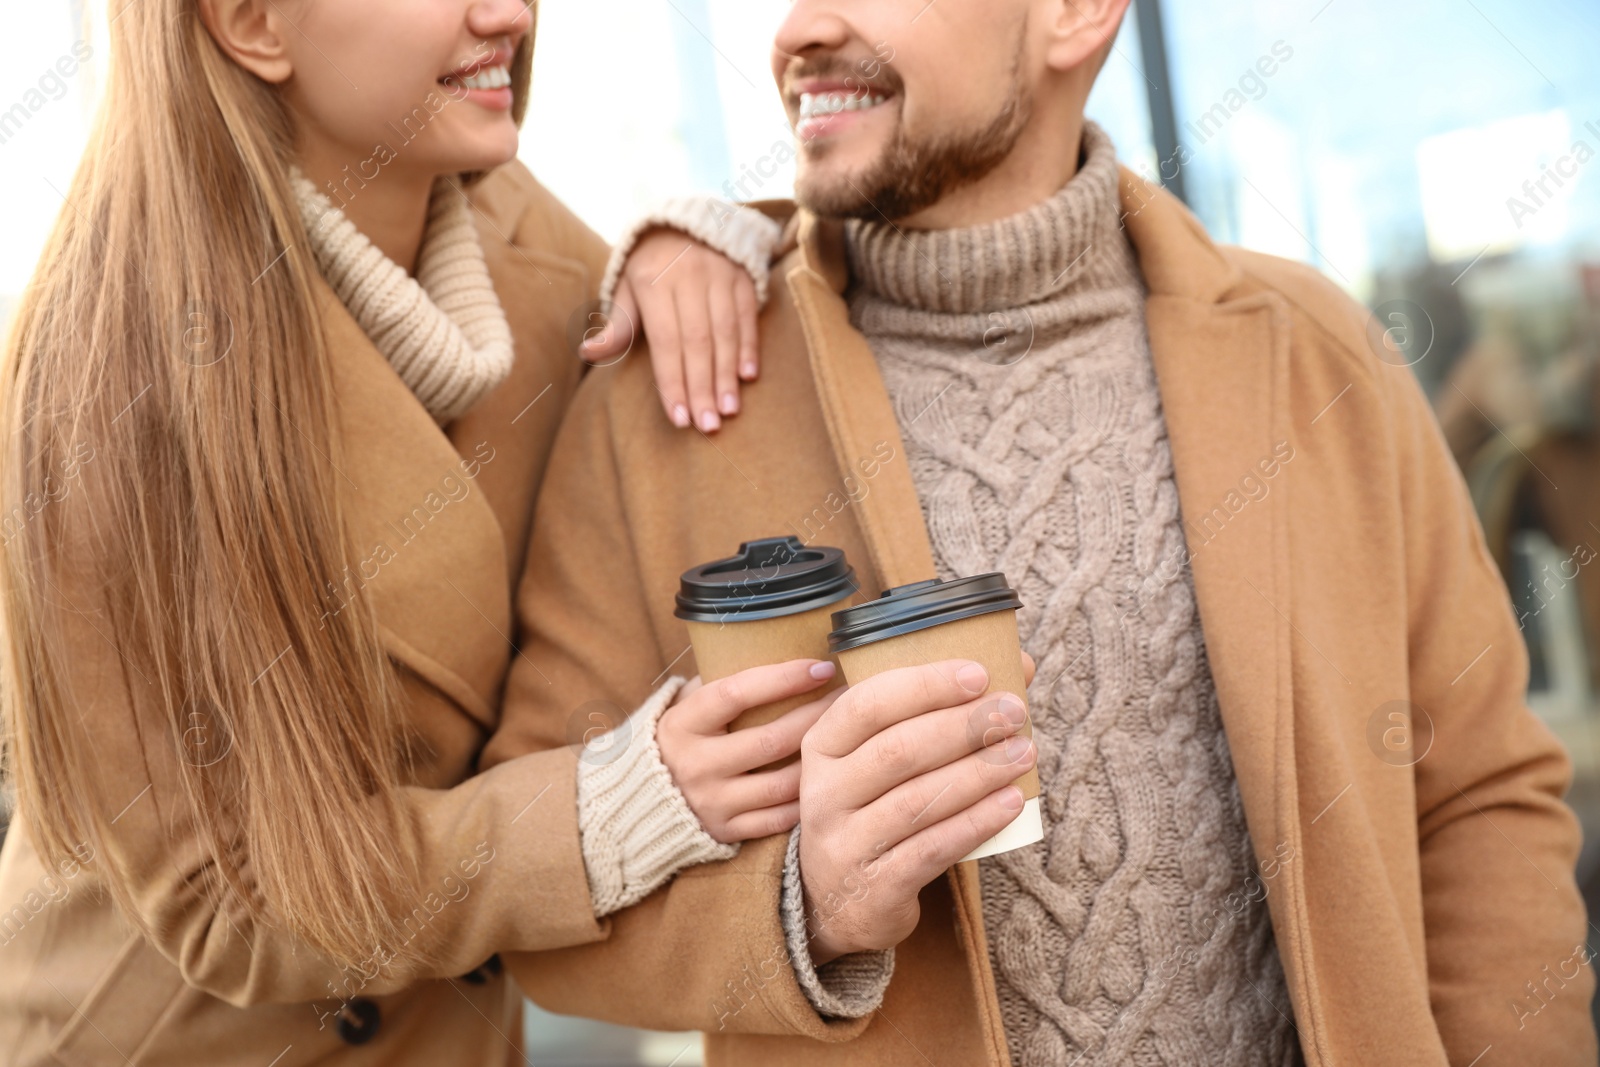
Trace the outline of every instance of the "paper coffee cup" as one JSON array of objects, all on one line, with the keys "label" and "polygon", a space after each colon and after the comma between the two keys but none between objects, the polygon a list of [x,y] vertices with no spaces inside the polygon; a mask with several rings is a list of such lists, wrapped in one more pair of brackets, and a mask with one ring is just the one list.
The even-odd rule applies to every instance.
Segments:
[{"label": "paper coffee cup", "polygon": [[[753,667],[803,658],[833,659],[828,647],[832,613],[845,604],[858,590],[854,573],[839,548],[806,545],[793,536],[744,542],[735,556],[697,566],[681,575],[675,615],[686,621],[702,681],[708,683]],[[767,723],[843,684],[837,680],[833,685],[746,711],[730,727],[736,730]],[[797,757],[789,757],[770,766],[783,766]]]},{"label": "paper coffee cup", "polygon": [[[1022,604],[1002,573],[992,573],[947,581],[929,580],[887,590],[876,600],[835,612],[829,643],[850,686],[886,670],[953,659],[969,659],[984,665],[990,679],[986,693],[1011,692],[1027,703],[1016,612]],[[1015,781],[1025,799],[1023,810],[1006,828],[962,858],[962,862],[997,854],[1043,840],[1038,770],[1031,769]],[[1031,737],[1031,719],[1025,719],[1020,734]]]}]

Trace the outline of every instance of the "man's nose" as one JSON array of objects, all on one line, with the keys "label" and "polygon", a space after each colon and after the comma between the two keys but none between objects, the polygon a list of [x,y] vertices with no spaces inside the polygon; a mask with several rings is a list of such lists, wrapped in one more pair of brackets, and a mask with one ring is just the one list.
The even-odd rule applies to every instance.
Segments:
[{"label": "man's nose", "polygon": [[850,25],[840,12],[838,0],[794,0],[774,39],[774,66],[781,69],[780,60],[802,56],[813,50],[831,51],[840,49],[851,39],[852,31]]}]

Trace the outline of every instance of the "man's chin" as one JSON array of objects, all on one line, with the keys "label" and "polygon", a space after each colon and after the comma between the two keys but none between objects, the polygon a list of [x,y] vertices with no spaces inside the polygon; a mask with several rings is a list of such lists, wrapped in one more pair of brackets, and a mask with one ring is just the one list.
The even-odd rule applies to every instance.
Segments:
[{"label": "man's chin", "polygon": [[865,181],[863,170],[838,168],[830,166],[825,168],[807,167],[797,176],[795,184],[795,200],[802,207],[822,218],[880,218],[881,214],[875,206]]}]

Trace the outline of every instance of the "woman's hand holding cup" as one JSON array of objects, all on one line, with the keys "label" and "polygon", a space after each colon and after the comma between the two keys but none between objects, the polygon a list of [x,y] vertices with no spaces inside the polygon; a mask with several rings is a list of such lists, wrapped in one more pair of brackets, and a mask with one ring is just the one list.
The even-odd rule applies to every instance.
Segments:
[{"label": "woman's hand holding cup", "polygon": [[692,679],[658,721],[656,735],[663,762],[708,834],[726,844],[790,831],[799,819],[800,761],[774,770],[756,770],[799,752],[802,738],[844,690],[836,688],[766,724],[730,732],[729,725],[746,711],[807,693],[832,682],[838,668],[828,660],[801,659],[744,670],[708,684]]}]

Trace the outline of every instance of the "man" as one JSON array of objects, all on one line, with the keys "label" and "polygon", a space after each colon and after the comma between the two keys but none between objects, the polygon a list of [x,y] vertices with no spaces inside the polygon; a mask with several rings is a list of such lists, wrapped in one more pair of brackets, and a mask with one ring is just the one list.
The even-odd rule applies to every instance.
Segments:
[{"label": "man", "polygon": [[[1593,1064],[1587,924],[1573,878],[1579,830],[1562,801],[1570,764],[1523,702],[1526,657],[1461,484],[1414,379],[1370,350],[1365,313],[1310,269],[1213,244],[1175,200],[1116,167],[1109,142],[1082,114],[1127,0],[795,0],[774,45],[774,69],[802,145],[796,191],[762,324],[763,378],[740,418],[714,438],[676,434],[653,417],[649,368],[639,359],[590,376],[569,416],[544,488],[521,606],[526,637],[484,765],[574,738],[567,725],[601,706],[627,707],[668,672],[688,673],[686,629],[671,613],[678,573],[751,539],[785,533],[847,551],[866,595],[915,580],[1003,570],[1021,593],[1020,633],[1039,670],[1028,694],[1037,746],[984,745],[981,671],[955,660],[885,673],[839,695],[806,737],[797,833],[747,845],[735,860],[698,868],[613,921],[603,942],[506,960],[527,993],[549,1008],[654,1028],[704,1029],[709,1064]],[[974,864],[955,861],[1014,817],[1021,800],[1005,784],[1035,758],[1043,785],[1045,840]],[[678,249],[656,240],[635,257],[642,284]]]}]

